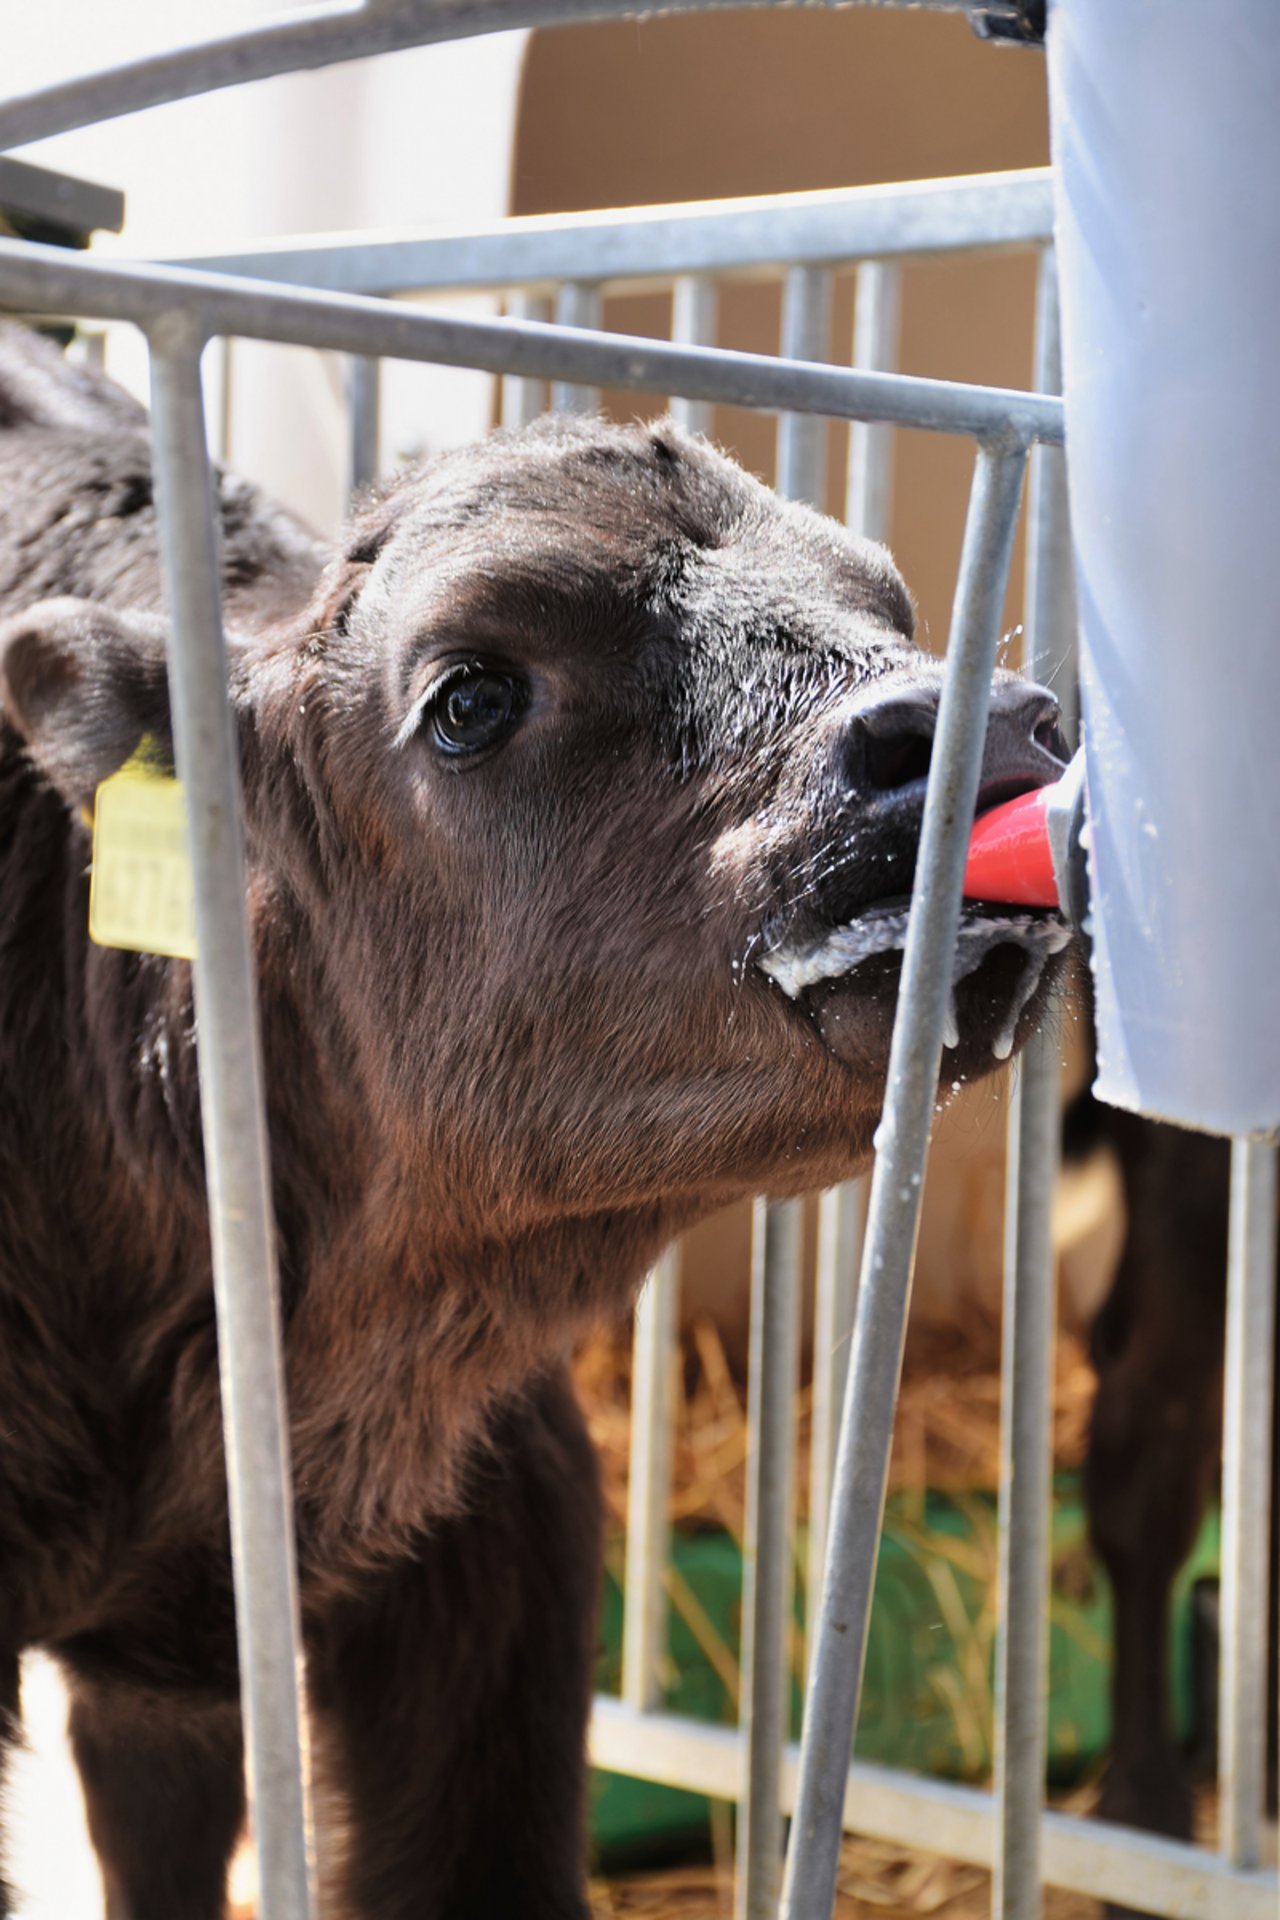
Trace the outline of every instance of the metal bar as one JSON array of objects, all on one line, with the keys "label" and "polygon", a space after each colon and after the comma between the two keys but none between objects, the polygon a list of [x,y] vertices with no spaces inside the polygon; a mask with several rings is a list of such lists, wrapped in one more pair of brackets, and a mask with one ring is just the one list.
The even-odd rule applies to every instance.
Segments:
[{"label": "metal bar", "polygon": [[[707,274],[683,274],[674,281],[672,299],[671,341],[683,345],[715,346],[718,328],[718,293],[714,280]],[[713,409],[710,403],[676,397],[671,404],[671,415],[688,431],[710,436],[713,430]]]},{"label": "metal bar", "polygon": [[1267,1144],[1237,1139],[1232,1146],[1224,1398],[1219,1707],[1220,1843],[1223,1856],[1235,1867],[1254,1868],[1260,1861],[1266,1769],[1266,1726],[1268,1702],[1269,1548],[1271,1518],[1271,1450],[1276,1254],[1277,1148]]},{"label": "metal bar", "polygon": [[124,224],[125,200],[121,191],[14,158],[0,158],[0,205],[7,213],[20,213],[86,235],[96,231],[120,232]]},{"label": "metal bar", "polygon": [[[866,1226],[868,1183],[864,1177],[831,1190],[820,1196],[813,1353],[809,1515],[806,1580],[806,1654],[810,1672],[816,1655],[819,1600],[825,1571],[831,1496],[840,1413],[845,1394],[858,1279]],[[889,428],[852,424],[846,478],[845,514],[851,531],[879,539],[886,538],[893,441]],[[900,276],[895,265],[872,261],[858,269],[852,361],[858,369],[886,371],[896,367]]]},{"label": "metal bar", "polygon": [[741,1723],[746,1763],[738,1822],[734,1920],[775,1920],[782,1855],[781,1756],[789,1733],[792,1583],[791,1542],[794,1397],[797,1379],[803,1207],[797,1200],[770,1205],[759,1199],[754,1209],[748,1383],[747,1505],[744,1550]]},{"label": "metal bar", "polygon": [[217,461],[228,466],[233,458],[234,377],[234,343],[231,337],[225,335],[218,343],[220,377],[218,395],[217,429],[214,441]]},{"label": "metal bar", "polygon": [[[1042,1905],[1040,1847],[1046,1755],[1047,1618],[1049,1601],[1052,1500],[1052,1381],[1056,1270],[1050,1217],[1059,1159],[1060,1048],[1056,1032],[1044,1026],[1031,1037],[1016,1068],[1009,1108],[1001,1368],[1001,1450],[998,1528],[998,1624],[995,1667],[995,1774],[996,1826],[992,1912],[1002,1920],[1037,1920]],[[1024,665],[1038,679],[1048,662],[1064,663],[1074,654],[1074,608],[1064,475],[1054,484],[1042,465],[1030,469]],[[1038,291],[1036,381],[1052,392],[1061,382],[1056,283],[1052,255],[1042,260]],[[1055,449],[1049,457],[1061,467],[1062,457]]]},{"label": "metal bar", "polygon": [[222,626],[213,496],[207,455],[199,360],[204,338],[189,315],[175,314],[156,322],[150,335],[153,439],[162,558],[169,623],[169,667],[177,768],[186,788],[198,951],[194,969],[205,1164],[207,1176],[244,1721],[263,1920],[309,1920],[309,1799],[301,1763],[299,1621],[278,1309],[278,1290],[254,967],[247,922],[241,797]]},{"label": "metal bar", "polygon": [[1017,1066],[1009,1110],[1001,1405],[1001,1446],[998,1531],[998,1627],[995,1674],[995,1787],[997,1826],[991,1912],[1001,1920],[1037,1920],[1041,1907],[1040,1818],[1043,1809],[1046,1743],[1047,1624],[1052,1486],[1052,1369],[1055,1291],[1051,1214],[1058,1153],[1060,1054],[1056,1033],[1044,1028],[1032,1035]]},{"label": "metal bar", "polygon": [[65,250],[0,240],[0,305],[26,313],[137,321],[180,307],[199,312],[207,331],[358,353],[660,392],[751,407],[884,420],[924,429],[1024,444],[1036,439],[1061,443],[1063,403],[1055,397],[833,367],[792,366],[768,356],[678,346],[639,337],[590,333],[511,320],[424,313],[381,299],[300,291],[170,269],[115,263]]},{"label": "metal bar", "polygon": [[347,389],[349,414],[348,493],[354,493],[370,485],[377,477],[379,469],[380,401],[380,367],[377,358],[357,355],[349,359]]},{"label": "metal bar", "polygon": [[[1077,703],[1077,611],[1066,458],[1060,447],[1036,446],[1031,453],[1028,471],[1028,528],[1024,665],[1033,678],[1052,688],[1058,698],[1068,736],[1074,739]],[[1038,392],[1056,396],[1062,392],[1062,358],[1055,248],[1042,248],[1038,277],[1036,351],[1033,384]]]},{"label": "metal bar", "polygon": [[664,1572],[669,1558],[672,1395],[671,1387],[676,1351],[680,1267],[678,1247],[670,1249],[657,1263],[637,1303],[634,1321],[622,1661],[622,1698],[640,1711],[656,1706],[660,1698],[660,1665],[665,1651],[667,1612]]},{"label": "metal bar", "polygon": [[[823,362],[830,358],[832,275],[826,267],[799,266],[790,268],[784,279],[781,336],[781,358],[792,361]],[[820,416],[785,413],[778,422],[776,490],[786,499],[806,502],[821,510],[825,504],[827,424]]]},{"label": "metal bar", "polygon": [[286,238],[228,252],[176,257],[166,264],[351,293],[418,293],[434,288],[510,288],[578,280],[617,283],[667,280],[675,276],[773,270],[783,264],[830,264],[968,250],[998,250],[1042,244],[1053,232],[1052,177],[1048,169],[1027,169],[912,182],[505,219],[488,227],[441,232],[440,228]]},{"label": "metal bar", "polygon": [[[893,469],[893,435],[887,427],[857,421],[850,426],[846,481],[845,519],[852,530],[872,539],[886,541],[889,533]],[[901,269],[894,263],[877,260],[860,265],[856,280],[853,364],[858,369],[889,372],[898,369],[901,299]]]},{"label": "metal bar", "polygon": [[[368,5],[324,5],[235,33],[173,48],[0,102],[0,147],[17,146],[164,103],[288,72],[306,70],[406,48],[504,31],[596,19],[638,16],[665,10],[666,0],[399,0],[369,0]],[[963,11],[968,0],[862,0],[863,4],[910,7],[935,11]],[[702,7],[743,5],[744,0],[701,0]],[[780,0],[745,0],[748,5],[778,4]]]},{"label": "metal bar", "polygon": [[106,333],[100,330],[89,331],[84,330],[79,333],[76,344],[79,350],[81,364],[93,368],[100,373],[105,373],[106,349]]},{"label": "metal bar", "polygon": [[834,1899],[843,1791],[859,1695],[926,1160],[936,1097],[968,834],[976,800],[987,708],[1025,460],[1024,451],[986,444],[979,448],[961,561],[889,1062],[884,1114],[880,1124],[834,1488],[832,1522],[812,1682],[808,1691],[796,1814],[788,1850],[782,1902],[783,1920],[828,1920]]},{"label": "metal bar", "polygon": [[844,1397],[866,1216],[867,1180],[858,1178],[822,1193],[818,1205],[818,1236],[814,1322],[809,1509],[806,1579],[806,1652],[810,1667],[816,1650],[818,1605],[825,1565],[832,1477],[835,1463],[839,1416]]},{"label": "metal bar", "polygon": [[[598,286],[578,283],[566,283],[557,291],[555,320],[558,327],[599,332],[602,306],[602,297]],[[551,406],[553,411],[587,413],[596,412],[600,404],[599,387],[561,379],[553,380],[551,388]]]},{"label": "metal bar", "polygon": [[[547,394],[545,382],[504,374],[501,391],[501,424],[507,428],[517,428],[529,424],[547,408]],[[521,320],[548,321],[551,313],[550,300],[544,296],[516,292],[508,296],[507,310],[510,317]]]},{"label": "metal bar", "polygon": [[[1168,1920],[1274,1920],[1278,1887],[1275,1871],[1238,1872],[1204,1848],[1070,1815],[1048,1812],[1041,1823],[1045,1881],[1123,1906],[1170,1916]],[[843,1779],[842,1817],[845,1829],[985,1868],[991,1865],[994,1815],[992,1795],[979,1790],[857,1761]],[[614,1698],[596,1697],[591,1730],[591,1758],[597,1767],[731,1800],[740,1788],[742,1740],[738,1731],[663,1714],[639,1715]],[[784,1811],[794,1808],[801,1756],[793,1743],[783,1753],[782,1796]]]}]

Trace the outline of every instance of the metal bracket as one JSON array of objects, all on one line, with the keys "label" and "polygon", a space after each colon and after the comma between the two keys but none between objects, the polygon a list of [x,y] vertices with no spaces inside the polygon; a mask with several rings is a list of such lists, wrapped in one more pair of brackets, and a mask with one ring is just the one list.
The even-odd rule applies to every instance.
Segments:
[{"label": "metal bracket", "polygon": [[969,9],[970,27],[979,38],[999,43],[1044,48],[1048,0],[974,0]]},{"label": "metal bracket", "polygon": [[124,221],[124,196],[119,191],[7,156],[0,156],[0,230],[24,239],[82,249],[88,246],[93,231],[120,232]]}]

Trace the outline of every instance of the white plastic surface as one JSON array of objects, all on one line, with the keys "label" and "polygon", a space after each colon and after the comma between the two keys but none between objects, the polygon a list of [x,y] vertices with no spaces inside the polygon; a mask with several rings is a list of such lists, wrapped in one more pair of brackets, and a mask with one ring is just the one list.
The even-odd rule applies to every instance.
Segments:
[{"label": "white plastic surface", "polygon": [[1062,300],[1067,438],[1081,615],[1101,1099],[1219,1133],[1267,1133],[1280,1125],[1280,3],[1266,0],[1054,0],[1050,10],[1049,65]]}]

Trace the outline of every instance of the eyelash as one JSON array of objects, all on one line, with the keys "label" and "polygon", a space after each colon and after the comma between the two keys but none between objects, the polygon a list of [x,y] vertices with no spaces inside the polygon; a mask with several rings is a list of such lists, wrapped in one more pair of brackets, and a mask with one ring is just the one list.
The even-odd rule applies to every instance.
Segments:
[{"label": "eyelash", "polygon": [[[452,663],[434,679],[409,714],[396,739],[400,746],[421,735],[430,721],[435,749],[449,758],[460,759],[473,757],[502,743],[514,729],[528,705],[528,687],[520,677],[505,668],[476,659]],[[469,688],[474,695],[487,688],[493,698],[487,715],[478,704],[471,718],[480,731],[472,741],[461,736],[468,720],[465,713],[448,718],[448,700]],[[452,737],[447,730],[450,724],[455,730]]]}]

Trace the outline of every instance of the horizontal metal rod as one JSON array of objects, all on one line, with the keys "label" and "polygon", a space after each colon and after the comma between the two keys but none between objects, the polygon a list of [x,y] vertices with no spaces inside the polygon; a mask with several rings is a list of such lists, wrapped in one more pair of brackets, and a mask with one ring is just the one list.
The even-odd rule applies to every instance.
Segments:
[{"label": "horizontal metal rod", "polygon": [[148,323],[171,311],[198,317],[207,335],[231,334],[340,351],[663,393],[772,410],[820,413],[842,418],[879,420],[1025,447],[1036,440],[1059,445],[1063,430],[1062,401],[1056,397],[825,366],[791,364],[769,357],[500,319],[435,314],[364,296],[318,293],[165,268],[106,261],[60,249],[0,239],[0,307],[24,313]]},{"label": "horizontal metal rod", "polygon": [[[1277,1900],[1276,1872],[1234,1870],[1208,1850],[1106,1823],[1050,1812],[1042,1820],[1042,1866],[1048,1884],[1076,1889],[1091,1897],[1182,1920],[1274,1920]],[[985,1868],[992,1863],[994,1804],[989,1792],[858,1762],[849,1768],[844,1785],[844,1829]],[[637,1713],[615,1698],[596,1696],[590,1739],[592,1764],[605,1770],[733,1801],[742,1777],[741,1737],[737,1730],[668,1715]],[[794,1808],[799,1755],[793,1743],[784,1752],[781,1788],[784,1811]]]},{"label": "horizontal metal rod", "polygon": [[1052,233],[1052,175],[1047,168],[811,192],[517,218],[469,231],[430,230],[317,236],[271,242],[233,252],[173,258],[166,264],[344,292],[389,293],[432,289],[502,287],[574,280],[638,281],[794,264],[833,264],[861,259],[1037,245]]},{"label": "horizontal metal rod", "polygon": [[[365,6],[329,5],[309,9],[241,31],[175,47],[0,102],[0,148],[12,147],[158,105],[292,71],[310,70],[382,53],[509,30],[669,11],[669,0],[371,0]],[[966,0],[862,0],[862,4],[964,12]],[[783,4],[786,0],[698,0],[700,7]]]}]

